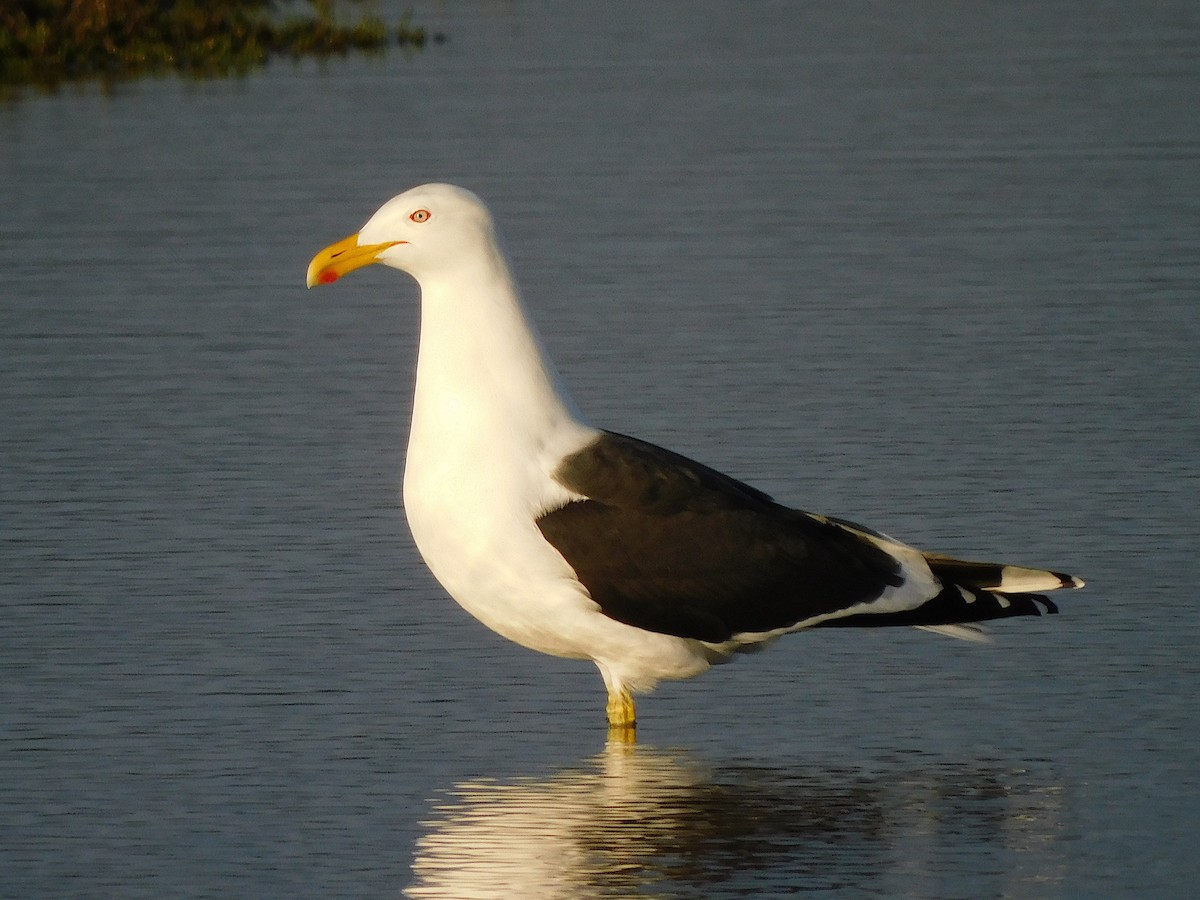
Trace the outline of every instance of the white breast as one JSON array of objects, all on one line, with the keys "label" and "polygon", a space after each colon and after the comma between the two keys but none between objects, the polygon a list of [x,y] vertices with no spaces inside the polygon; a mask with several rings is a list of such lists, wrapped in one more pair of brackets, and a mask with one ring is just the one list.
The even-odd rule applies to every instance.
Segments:
[{"label": "white breast", "polygon": [[[423,284],[422,327],[413,415],[404,482],[405,511],[418,548],[436,578],[462,606],[499,634],[533,649],[562,656],[586,656],[571,628],[563,628],[563,620],[596,610],[563,558],[542,538],[535,521],[538,514],[576,498],[551,478],[559,459],[592,441],[597,431],[580,422],[549,369],[512,290],[503,284],[484,294],[491,302],[465,307],[451,284]],[[467,328],[459,318],[465,314],[473,317]]]}]

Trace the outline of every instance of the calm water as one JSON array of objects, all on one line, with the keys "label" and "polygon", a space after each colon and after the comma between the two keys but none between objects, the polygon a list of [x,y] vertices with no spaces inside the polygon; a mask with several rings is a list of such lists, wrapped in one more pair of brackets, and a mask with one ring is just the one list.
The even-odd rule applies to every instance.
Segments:
[{"label": "calm water", "polygon": [[[1200,872],[1200,670],[1196,608],[1200,414],[1200,17],[1194,3],[964,5],[459,3],[416,6],[415,20],[449,32],[450,43],[413,55],[273,67],[242,80],[69,90],[0,106],[0,892],[5,897],[761,897],[801,892],[923,897],[1187,896]],[[446,599],[414,556],[398,498],[418,314],[412,285],[382,269],[310,295],[301,284],[311,253],[358,227],[386,197],[433,177],[466,183],[493,203],[540,326],[580,404],[598,424],[641,435],[733,472],[800,506],[858,519],[933,549],[1062,567],[1090,579],[1057,618],[999,624],[993,648],[912,632],[798,635],[763,654],[645,698],[639,747],[604,747],[602,682],[591,666],[538,656],[497,639]]]}]

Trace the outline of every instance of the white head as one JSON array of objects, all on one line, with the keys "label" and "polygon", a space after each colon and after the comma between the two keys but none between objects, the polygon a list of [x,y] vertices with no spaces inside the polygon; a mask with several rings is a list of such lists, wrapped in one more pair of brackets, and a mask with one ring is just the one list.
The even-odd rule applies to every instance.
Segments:
[{"label": "white head", "polygon": [[418,279],[462,264],[473,250],[494,252],[495,234],[491,215],[480,199],[468,190],[450,184],[426,184],[407,191],[389,200],[370,218],[360,231],[326,248],[316,255],[310,264],[307,275],[308,287],[331,283],[353,270],[376,262],[407,272]]}]

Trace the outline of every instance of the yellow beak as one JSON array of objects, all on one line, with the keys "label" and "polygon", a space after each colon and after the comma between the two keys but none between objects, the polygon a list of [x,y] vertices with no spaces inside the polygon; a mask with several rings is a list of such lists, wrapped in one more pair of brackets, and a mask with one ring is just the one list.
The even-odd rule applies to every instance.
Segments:
[{"label": "yellow beak", "polygon": [[378,262],[379,255],[389,248],[405,241],[397,241],[374,244],[358,245],[358,234],[353,234],[322,250],[312,260],[307,271],[307,286],[310,288],[317,285],[332,283],[344,275],[359,268]]}]

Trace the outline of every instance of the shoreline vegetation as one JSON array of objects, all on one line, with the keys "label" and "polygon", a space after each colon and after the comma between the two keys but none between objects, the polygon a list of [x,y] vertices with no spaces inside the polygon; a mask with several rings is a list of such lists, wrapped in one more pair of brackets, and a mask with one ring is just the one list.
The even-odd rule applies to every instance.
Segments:
[{"label": "shoreline vegetation", "polygon": [[361,15],[351,24],[342,24],[337,13],[346,5],[333,0],[309,0],[303,3],[269,0],[14,0],[0,1],[0,92],[30,85],[50,90],[69,82],[96,80],[108,83],[155,74],[175,73],[202,78],[244,73],[276,57],[325,57],[357,51],[380,53],[393,43],[421,48],[426,42],[426,31],[405,21],[391,29],[377,16]]}]

